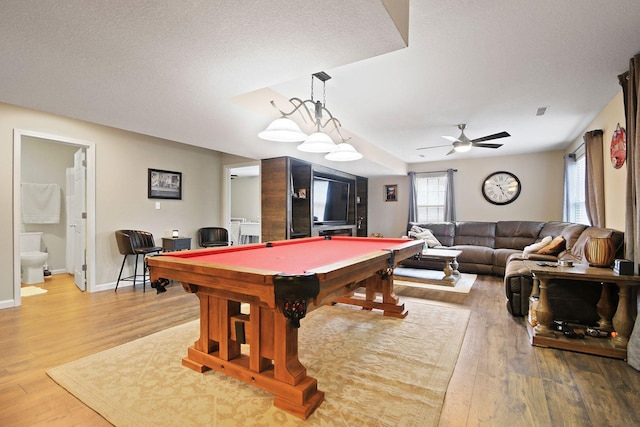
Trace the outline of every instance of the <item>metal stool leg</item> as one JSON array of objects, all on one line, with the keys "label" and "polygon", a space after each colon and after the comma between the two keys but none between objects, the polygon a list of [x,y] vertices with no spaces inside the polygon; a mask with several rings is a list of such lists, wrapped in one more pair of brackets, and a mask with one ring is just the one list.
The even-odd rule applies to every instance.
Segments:
[{"label": "metal stool leg", "polygon": [[121,279],[122,272],[127,258],[127,255],[125,255],[123,259],[123,260],[119,274],[116,286],[114,291],[117,291],[119,283],[119,282]]}]

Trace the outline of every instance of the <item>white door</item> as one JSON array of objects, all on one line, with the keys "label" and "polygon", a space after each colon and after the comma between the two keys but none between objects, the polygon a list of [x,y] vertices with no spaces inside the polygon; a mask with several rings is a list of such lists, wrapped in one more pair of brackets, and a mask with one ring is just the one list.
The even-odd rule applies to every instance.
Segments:
[{"label": "white door", "polygon": [[75,182],[74,175],[75,169],[72,167],[66,169],[65,205],[67,222],[66,239],[66,251],[65,258],[66,272],[73,275],[75,270],[74,264],[75,260],[75,250],[74,246],[75,236],[75,224],[73,221],[73,211],[72,207],[74,195],[74,190]]},{"label": "white door", "polygon": [[75,283],[81,291],[86,291],[86,196],[85,192],[86,186],[86,176],[85,155],[84,148],[80,148],[74,155],[74,187],[71,205],[71,217],[70,222],[74,231],[73,246],[74,250],[73,257],[73,270]]}]

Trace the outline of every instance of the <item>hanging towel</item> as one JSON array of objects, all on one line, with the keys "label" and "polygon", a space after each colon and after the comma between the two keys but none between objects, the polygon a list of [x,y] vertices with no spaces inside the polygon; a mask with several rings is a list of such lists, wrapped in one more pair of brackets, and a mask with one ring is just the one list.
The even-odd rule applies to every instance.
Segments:
[{"label": "hanging towel", "polygon": [[57,184],[22,183],[22,211],[23,223],[38,224],[55,224],[60,222],[60,211],[61,197],[60,186]]}]

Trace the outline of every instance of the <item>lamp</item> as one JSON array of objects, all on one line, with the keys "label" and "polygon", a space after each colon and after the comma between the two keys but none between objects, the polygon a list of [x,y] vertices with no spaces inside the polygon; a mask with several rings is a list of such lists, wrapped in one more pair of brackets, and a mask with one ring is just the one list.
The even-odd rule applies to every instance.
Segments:
[{"label": "lamp", "polygon": [[267,128],[265,131],[259,133],[258,136],[263,139],[281,142],[294,142],[306,140],[307,134],[303,133],[297,124],[293,120],[283,117],[273,121]]},{"label": "lamp", "polygon": [[[288,100],[295,108],[289,112],[284,112],[277,107],[274,101],[271,101],[272,106],[283,115],[271,123],[265,131],[258,133],[259,137],[266,140],[284,142],[291,142],[304,141],[296,147],[301,151],[315,153],[331,153],[336,150],[347,154],[336,154],[336,156],[324,156],[329,160],[345,161],[358,159],[363,157],[351,144],[347,144],[340,131],[341,124],[325,106],[326,102],[326,81],[331,78],[326,72],[318,72],[311,75],[311,99],[303,100],[294,97]],[[306,117],[315,125],[316,131],[308,136],[300,130],[299,126],[288,117],[299,111],[306,123]],[[323,101],[314,100],[314,78],[323,82]],[[322,130],[332,124],[342,142],[337,146],[328,134]],[[343,144],[347,145],[340,148]]]},{"label": "lamp", "polygon": [[307,138],[303,143],[297,146],[297,149],[301,151],[315,153],[327,153],[331,152],[336,149],[336,145],[331,138],[327,134],[320,132],[315,132],[310,135]]},{"label": "lamp", "polygon": [[357,152],[355,148],[349,143],[344,142],[337,145],[336,149],[325,155],[325,159],[333,161],[352,161],[360,159],[364,156],[361,153]]}]

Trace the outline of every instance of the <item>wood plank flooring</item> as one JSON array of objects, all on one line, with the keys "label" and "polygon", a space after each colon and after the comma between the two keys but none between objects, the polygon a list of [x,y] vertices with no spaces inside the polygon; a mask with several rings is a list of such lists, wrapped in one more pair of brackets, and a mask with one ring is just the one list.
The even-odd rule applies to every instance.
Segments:
[{"label": "wood plank flooring", "polygon": [[[640,374],[623,361],[530,346],[522,319],[511,317],[506,310],[502,280],[496,277],[479,276],[470,293],[462,294],[442,291],[420,290],[414,295],[428,298],[443,304],[469,308],[472,314],[456,367],[448,389],[440,422],[441,426],[624,426],[640,425]],[[145,293],[138,287],[89,294],[81,292],[73,285],[71,276],[59,275],[48,279],[43,286],[49,293],[22,298],[22,307],[0,310],[0,426],[100,426],[109,424],[46,376],[46,369],[95,353],[198,317],[198,300],[177,285],[170,286],[166,293],[158,295],[152,290]],[[424,331],[425,340],[440,338],[430,336],[427,325]]]}]

